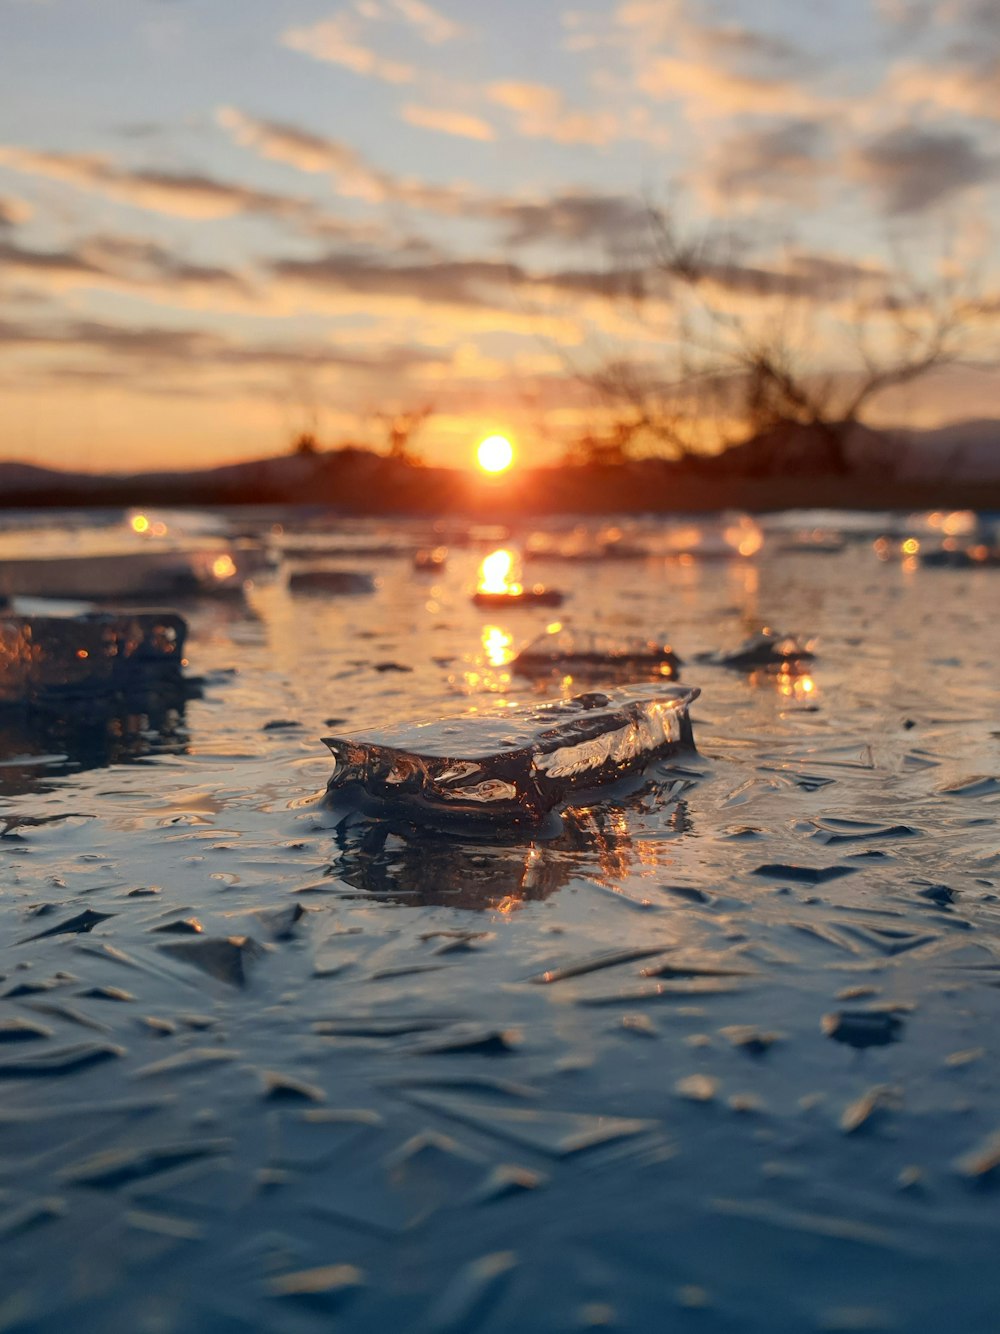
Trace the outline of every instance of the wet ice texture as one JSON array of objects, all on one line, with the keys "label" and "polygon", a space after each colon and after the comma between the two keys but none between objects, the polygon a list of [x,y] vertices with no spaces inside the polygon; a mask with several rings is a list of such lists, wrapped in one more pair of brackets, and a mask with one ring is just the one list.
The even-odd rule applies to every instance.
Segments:
[{"label": "wet ice texture", "polygon": [[432,820],[471,819],[498,824],[538,824],[572,793],[589,791],[641,772],[653,759],[694,746],[688,707],[699,691],[674,687],[641,694],[592,692],[569,700],[533,706],[498,707],[469,716],[387,730],[357,739],[325,738],[337,762],[327,788],[329,798],[358,794],[383,809]]},{"label": "wet ice texture", "polygon": [[[24,782],[0,800],[0,1242],[0,1326],[33,1334],[226,1334],[461,1330],[468,1334],[673,1330],[703,1334],[991,1331],[997,1329],[1000,1159],[1000,874],[995,615],[979,574],[880,563],[859,543],[832,557],[664,566],[661,579],[628,579],[593,562],[572,584],[594,621],[624,635],[656,636],[665,619],[685,652],[732,644],[768,618],[819,635],[823,648],[809,709],[751,674],[712,668],[696,731],[705,758],[670,761],[627,796],[571,804],[559,836],[502,838],[357,819],[332,831],[312,798],[330,773],[319,732],[365,735],[366,722],[448,715],[488,697],[461,674],[483,626],[467,598],[475,558],[449,536],[449,567],[416,597],[409,562],[400,559],[371,598],[291,599],[283,584],[251,591],[256,621],[235,602],[190,607],[194,661],[210,696],[189,706],[190,749],[161,762]],[[539,682],[507,681],[504,698],[535,699]],[[410,675],[372,670],[387,660],[413,664]],[[209,941],[194,957],[161,946]],[[300,719],[301,729],[262,730],[273,719]],[[701,776],[675,796],[680,767]]]}]

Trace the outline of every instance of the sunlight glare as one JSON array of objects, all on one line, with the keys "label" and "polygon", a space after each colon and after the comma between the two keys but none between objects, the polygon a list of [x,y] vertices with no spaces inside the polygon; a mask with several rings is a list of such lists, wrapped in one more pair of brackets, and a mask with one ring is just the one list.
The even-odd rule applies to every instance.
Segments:
[{"label": "sunlight glare", "polygon": [[513,462],[513,448],[509,440],[501,435],[491,435],[482,440],[477,447],[477,461],[480,468],[485,472],[492,474],[498,474],[507,470]]},{"label": "sunlight glare", "polygon": [[522,591],[520,583],[515,581],[516,571],[516,563],[514,553],[505,549],[499,549],[486,556],[480,566],[478,589],[484,593],[517,595]]}]

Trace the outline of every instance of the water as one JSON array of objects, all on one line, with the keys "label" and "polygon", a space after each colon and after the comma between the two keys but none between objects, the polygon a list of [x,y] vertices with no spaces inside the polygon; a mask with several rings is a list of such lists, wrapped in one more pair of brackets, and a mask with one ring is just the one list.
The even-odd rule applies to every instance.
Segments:
[{"label": "water", "polygon": [[[499,620],[470,602],[485,541],[451,547],[444,569],[414,574],[409,550],[440,545],[440,535],[396,523],[330,527],[322,536],[357,553],[338,565],[375,577],[372,595],[292,597],[280,577],[237,599],[190,601],[187,655],[204,693],[162,719],[127,713],[82,731],[70,717],[41,732],[8,720],[0,731],[0,1077],[1,1329],[116,1331],[475,1329],[994,1330],[1000,1298],[996,1274],[1000,986],[996,572],[877,561],[869,537],[825,553],[782,553],[774,541],[748,559],[527,560],[524,575],[572,594],[558,618],[570,628],[671,645],[683,661],[679,684],[703,690],[692,709],[697,749],[633,791],[571,807],[554,835],[468,836],[338,817],[321,800],[333,763],[320,738],[580,692],[573,680],[515,676],[509,659],[544,629],[552,612],[513,607]],[[735,647],[765,626],[809,642],[817,658],[793,671],[736,672],[695,658]],[[664,535],[656,524],[623,534],[630,547]]]}]

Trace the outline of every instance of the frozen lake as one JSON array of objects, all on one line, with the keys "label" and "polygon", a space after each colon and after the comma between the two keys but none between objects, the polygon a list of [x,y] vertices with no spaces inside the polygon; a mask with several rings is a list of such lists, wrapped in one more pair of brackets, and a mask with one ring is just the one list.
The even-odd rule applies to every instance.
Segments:
[{"label": "frozen lake", "polygon": [[[573,559],[598,546],[597,534],[436,532],[408,523],[257,526],[267,542],[338,547],[329,567],[373,576],[348,592],[291,593],[287,561],[240,596],[157,603],[188,620],[187,660],[204,693],[151,730],[135,717],[81,730],[71,715],[37,727],[19,715],[0,720],[0,1241],[0,1329],[99,1331],[519,1330],[994,1331],[1000,1318],[995,1177],[1000,1180],[1000,741],[998,570],[925,568],[898,553],[902,520],[877,559],[878,524],[847,515],[848,541],[792,551],[776,531],[747,556],[717,557],[703,524],[699,557],[657,521],[624,529],[603,559]],[[488,703],[558,698],[602,683],[518,677],[509,658],[554,621],[578,630],[668,643],[682,660],[678,683],[702,688],[691,710],[698,753],[664,759],[633,792],[569,808],[557,831],[476,837],[335,817],[321,799],[333,762],[321,739],[460,713]],[[470,601],[480,561],[496,546],[530,552],[523,578],[567,593],[563,607],[478,610]],[[697,658],[734,647],[765,625],[810,643],[817,658],[795,673],[739,672]],[[445,565],[415,573],[414,549],[447,544]],[[32,554],[32,535],[6,532],[3,552]],[[84,522],[75,538],[83,555],[101,542]]]}]

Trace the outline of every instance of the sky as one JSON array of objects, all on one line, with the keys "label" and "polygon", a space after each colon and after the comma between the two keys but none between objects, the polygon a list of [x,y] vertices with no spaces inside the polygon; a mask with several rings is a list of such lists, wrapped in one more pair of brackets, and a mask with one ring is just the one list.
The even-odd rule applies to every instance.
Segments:
[{"label": "sky", "polygon": [[[282,453],[307,429],[323,443],[383,444],[393,415],[432,409],[414,443],[429,461],[464,463],[483,434],[510,433],[524,455],[544,460],[602,413],[590,373],[605,363],[677,364],[678,310],[668,297],[630,299],[636,274],[656,269],[655,209],[669,209],[692,238],[726,233],[733,257],[704,300],[736,300],[739,318],[763,327],[779,313],[747,276],[783,274],[818,373],[850,373],[849,319],[864,295],[952,280],[988,310],[1000,311],[997,242],[989,221],[1000,216],[1000,7],[991,0],[520,0],[77,0],[0,0],[0,458],[87,469],[185,467]],[[870,420],[927,425],[1000,413],[996,352],[987,328],[960,366],[874,400]]]}]

